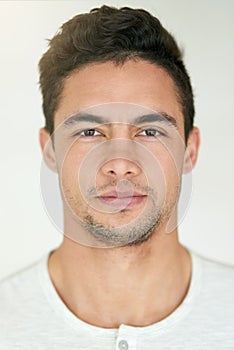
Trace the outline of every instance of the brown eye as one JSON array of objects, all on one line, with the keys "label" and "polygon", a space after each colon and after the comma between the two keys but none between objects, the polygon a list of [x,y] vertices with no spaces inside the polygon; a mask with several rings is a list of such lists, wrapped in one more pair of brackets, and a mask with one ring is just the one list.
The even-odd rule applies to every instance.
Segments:
[{"label": "brown eye", "polygon": [[86,129],[88,130],[84,130],[84,135],[87,136],[94,136],[95,130],[93,129]]},{"label": "brown eye", "polygon": [[[101,136],[101,133],[99,132],[95,129],[85,129],[83,130],[82,130],[76,133],[74,136],[78,136],[82,138],[91,137]],[[95,133],[96,132],[99,134],[95,135]]]},{"label": "brown eye", "polygon": [[164,134],[157,129],[149,128],[151,129],[146,129],[141,132],[141,133],[145,133],[146,134],[142,136],[154,137],[155,137],[155,138],[160,136]]},{"label": "brown eye", "polygon": [[145,130],[145,131],[148,137],[149,136],[156,136],[157,133],[158,135],[158,131],[154,129],[149,129]]}]

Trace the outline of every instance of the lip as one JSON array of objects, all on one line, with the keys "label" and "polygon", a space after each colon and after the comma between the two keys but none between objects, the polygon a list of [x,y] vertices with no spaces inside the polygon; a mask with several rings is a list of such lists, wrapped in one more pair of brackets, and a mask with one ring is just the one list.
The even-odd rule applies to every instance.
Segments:
[{"label": "lip", "polygon": [[118,193],[115,191],[111,191],[113,192],[109,192],[104,195],[98,197],[99,200],[103,203],[109,205],[113,207],[125,207],[123,208],[129,207],[127,208],[132,207],[143,202],[143,201],[147,195],[143,195],[136,192],[135,192],[131,195],[128,194],[130,193]]},{"label": "lip", "polygon": [[97,197],[105,199],[106,198],[127,198],[138,197],[142,197],[146,196],[145,194],[141,194],[137,192],[134,191],[132,194],[129,190],[129,192],[123,192],[111,191],[109,192],[104,194]]}]

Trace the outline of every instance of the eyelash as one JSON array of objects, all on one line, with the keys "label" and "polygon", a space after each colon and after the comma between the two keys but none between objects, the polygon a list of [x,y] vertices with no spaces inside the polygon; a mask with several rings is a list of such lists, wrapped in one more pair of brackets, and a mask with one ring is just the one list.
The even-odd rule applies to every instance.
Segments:
[{"label": "eyelash", "polygon": [[[159,134],[157,136],[153,135],[153,137],[157,138],[158,137],[162,136],[166,136],[165,133],[164,133],[161,131],[157,129],[153,128],[148,128],[141,131],[142,132],[147,131],[151,130],[149,131],[154,131]],[[148,136],[151,137],[152,137],[152,136]],[[147,136],[146,134],[145,136]]]},{"label": "eyelash", "polygon": [[[142,130],[141,132],[152,130],[150,131],[156,131],[156,132],[160,134],[156,136],[154,135],[149,136],[147,137],[152,137],[156,138],[162,136],[166,136],[163,132],[158,130],[159,129],[149,128]],[[83,132],[93,130],[98,132],[100,132],[95,129],[84,129],[80,131],[75,134],[74,136],[80,136],[86,138],[91,137],[95,137],[94,135],[90,136],[81,135]],[[145,136],[147,136],[146,134]]]},{"label": "eyelash", "polygon": [[[82,130],[76,134],[80,136],[82,132],[88,131],[92,130],[97,131],[96,129],[86,129]],[[93,135],[91,136],[87,136],[83,135],[83,136],[88,137],[95,137]]]}]

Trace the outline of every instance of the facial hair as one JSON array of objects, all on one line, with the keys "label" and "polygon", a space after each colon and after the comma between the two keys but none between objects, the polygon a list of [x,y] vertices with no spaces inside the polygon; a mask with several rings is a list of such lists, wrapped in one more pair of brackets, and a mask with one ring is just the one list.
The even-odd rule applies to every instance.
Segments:
[{"label": "facial hair", "polygon": [[[149,191],[147,199],[146,209],[143,209],[139,215],[126,224],[117,227],[110,225],[105,225],[99,221],[91,211],[86,208],[88,210],[82,210],[83,215],[77,215],[83,220],[79,220],[79,223],[85,231],[89,233],[92,238],[97,242],[97,246],[106,247],[138,246],[148,241],[158,231],[159,227],[169,219],[176,202],[175,199],[175,193],[163,203],[157,203],[156,199],[157,197],[154,191]],[[73,210],[76,208],[80,208],[80,203],[70,194],[69,199],[69,203],[72,203]],[[121,209],[118,214],[128,215],[128,209]],[[175,192],[178,194],[178,187]]]},{"label": "facial hair", "polygon": [[[152,237],[154,233],[161,224],[162,223],[162,219],[166,217],[169,210],[169,208],[162,209],[161,207],[157,206],[155,202],[151,201],[149,207],[144,214],[138,215],[138,218],[134,219],[129,223],[118,227],[110,226],[106,226],[101,223],[91,214],[86,215],[82,224],[83,228],[89,232],[92,237],[103,244],[103,246],[109,247],[128,246],[138,246],[148,241]],[[125,213],[125,209],[121,211]]]}]

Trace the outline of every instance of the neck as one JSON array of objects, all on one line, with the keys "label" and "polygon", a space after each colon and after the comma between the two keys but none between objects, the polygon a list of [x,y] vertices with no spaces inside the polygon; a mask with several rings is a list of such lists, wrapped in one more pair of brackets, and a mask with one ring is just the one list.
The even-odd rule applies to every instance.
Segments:
[{"label": "neck", "polygon": [[78,317],[84,321],[99,327],[108,328],[116,328],[123,324],[135,326],[145,326],[159,321],[166,317],[176,309],[185,297],[190,282],[191,266],[189,253],[178,241],[177,230],[170,234],[154,234],[151,239],[138,246],[115,248],[96,248],[83,246],[65,237],[60,247],[53,252],[49,259],[49,272],[53,283],[59,295],[68,308]]}]

